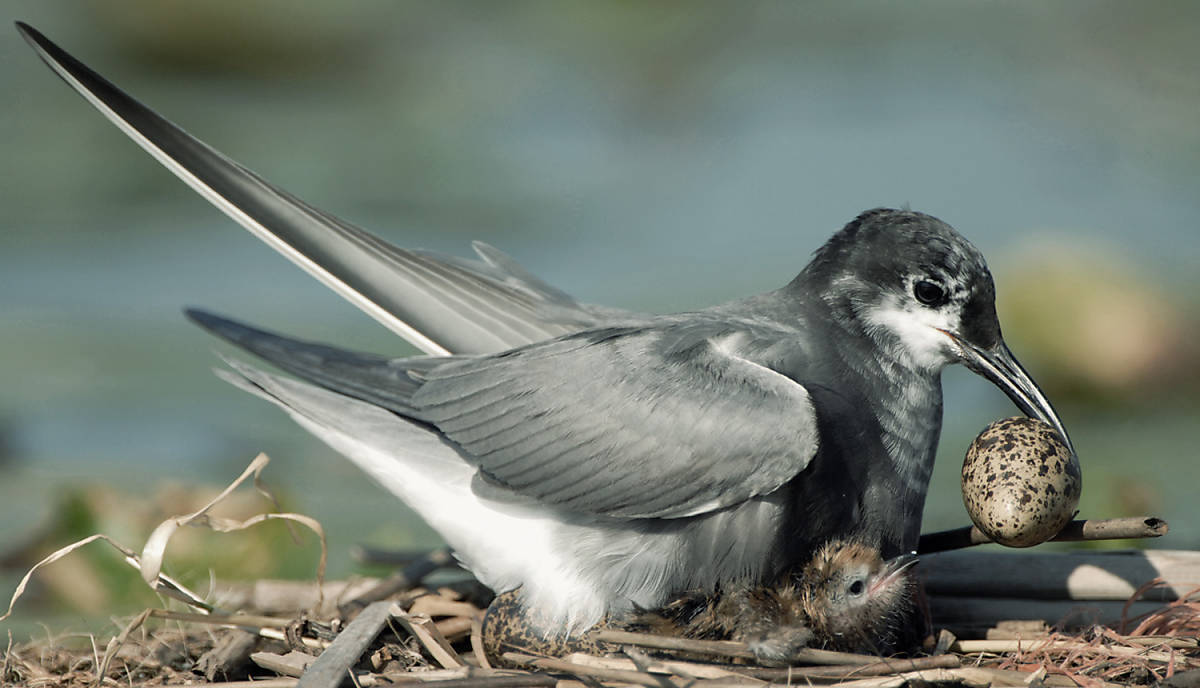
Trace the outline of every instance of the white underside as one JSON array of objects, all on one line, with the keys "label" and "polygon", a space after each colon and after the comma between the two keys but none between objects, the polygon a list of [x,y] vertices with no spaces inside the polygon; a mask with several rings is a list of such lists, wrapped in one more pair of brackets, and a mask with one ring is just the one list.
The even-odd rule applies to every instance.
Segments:
[{"label": "white underside", "polygon": [[[564,526],[518,505],[502,504],[479,498],[470,487],[475,471],[433,434],[419,429],[390,413],[379,411],[375,423],[390,426],[386,430],[349,433],[312,421],[297,411],[288,410],[298,423],[351,460],[385,488],[405,502],[445,539],[468,568],[486,585],[499,592],[520,587],[531,608],[546,610],[548,627],[589,627],[605,615],[605,601],[594,594],[594,590],[561,562],[553,543],[561,538]],[[395,435],[398,430],[406,435],[401,460],[394,445],[387,449],[374,445],[371,440]]]}]

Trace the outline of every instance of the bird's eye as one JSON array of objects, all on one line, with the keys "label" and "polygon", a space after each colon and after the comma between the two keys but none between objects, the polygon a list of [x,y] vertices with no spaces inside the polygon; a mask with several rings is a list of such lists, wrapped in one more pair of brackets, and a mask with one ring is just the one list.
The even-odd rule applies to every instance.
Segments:
[{"label": "bird's eye", "polygon": [[860,596],[865,590],[865,584],[860,578],[851,584],[848,589],[849,594],[853,596]]},{"label": "bird's eye", "polygon": [[938,283],[928,280],[919,280],[913,286],[913,293],[916,299],[922,304],[931,306],[938,305],[945,302],[946,294],[944,288]]}]

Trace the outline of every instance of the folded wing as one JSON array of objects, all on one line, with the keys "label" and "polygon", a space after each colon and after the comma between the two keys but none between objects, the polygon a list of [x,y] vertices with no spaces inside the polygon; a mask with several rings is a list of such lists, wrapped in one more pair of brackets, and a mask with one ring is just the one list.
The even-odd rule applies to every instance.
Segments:
[{"label": "folded wing", "polygon": [[290,372],[336,392],[364,400],[433,427],[480,471],[475,489],[529,498],[567,511],[616,518],[680,518],[715,511],[776,490],[809,465],[818,443],[815,412],[804,386],[721,345],[701,326],[689,331],[638,324],[585,331],[491,356],[443,359],[429,358],[391,359],[292,340],[207,314],[192,315],[204,327]]}]

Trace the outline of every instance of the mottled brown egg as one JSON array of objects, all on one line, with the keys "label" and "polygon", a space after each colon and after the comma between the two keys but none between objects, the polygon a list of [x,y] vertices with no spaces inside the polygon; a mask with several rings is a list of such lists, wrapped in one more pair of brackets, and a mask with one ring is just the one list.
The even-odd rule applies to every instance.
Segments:
[{"label": "mottled brown egg", "polygon": [[978,435],[967,451],[962,470],[962,488],[964,503],[974,524],[994,541],[1012,547],[1029,547],[1050,539],[1067,524],[1076,512],[1081,490],[1081,474],[1078,461],[1055,430],[1045,422],[1027,417],[1013,417],[994,422]]},{"label": "mottled brown egg", "polygon": [[[503,658],[503,654],[510,651],[541,656],[557,657],[576,652],[602,655],[617,648],[595,640],[585,633],[582,637],[568,637],[560,633],[545,633],[538,630],[532,612],[523,605],[519,589],[498,594],[488,608],[482,624],[482,644],[489,661],[498,666],[511,666]],[[605,628],[609,625],[603,621],[593,628]]]}]

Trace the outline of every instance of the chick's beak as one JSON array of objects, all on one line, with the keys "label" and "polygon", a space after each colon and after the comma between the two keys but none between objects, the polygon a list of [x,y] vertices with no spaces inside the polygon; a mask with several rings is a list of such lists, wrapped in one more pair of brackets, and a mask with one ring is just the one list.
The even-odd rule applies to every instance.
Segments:
[{"label": "chick's beak", "polygon": [[889,586],[899,579],[910,568],[918,562],[918,556],[914,553],[907,553],[896,556],[885,562],[883,569],[871,587],[872,591]]},{"label": "chick's beak", "polygon": [[1075,451],[1063,424],[1054,408],[1039,387],[1020,364],[1004,342],[999,339],[993,347],[985,348],[973,344],[949,332],[942,330],[952,341],[954,347],[967,368],[984,377],[1000,388],[1026,416],[1044,421],[1057,431],[1074,456]]}]

